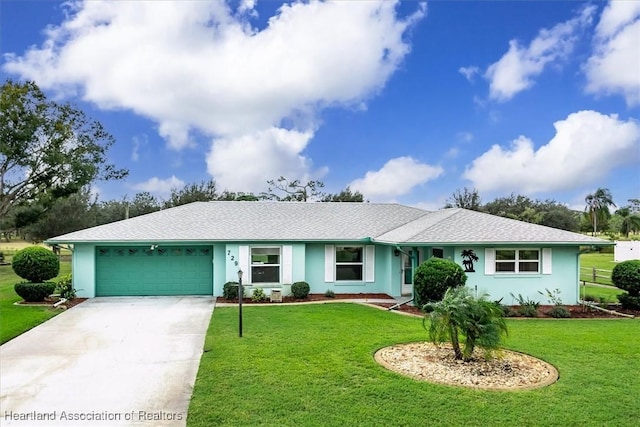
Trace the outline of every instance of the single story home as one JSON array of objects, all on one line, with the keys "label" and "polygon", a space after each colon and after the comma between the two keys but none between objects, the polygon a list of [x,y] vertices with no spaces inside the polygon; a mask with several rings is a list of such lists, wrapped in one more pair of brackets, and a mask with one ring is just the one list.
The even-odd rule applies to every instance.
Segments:
[{"label": "single story home", "polygon": [[419,264],[430,257],[450,259],[464,267],[468,276],[467,285],[507,304],[514,303],[511,293],[547,303],[538,291],[560,289],[563,302],[574,305],[579,297],[579,254],[581,246],[604,246],[612,243],[597,238],[459,208],[441,210],[432,212],[399,204],[263,202],[197,202],[75,232],[50,239],[46,243],[64,246],[72,250],[73,284],[80,297],[142,295],[222,295],[224,282],[238,281],[238,271],[242,269],[248,297],[252,288],[261,287],[268,296],[274,288],[287,295],[293,282],[308,281],[312,293],[384,293],[398,297],[412,294],[413,273]]}]

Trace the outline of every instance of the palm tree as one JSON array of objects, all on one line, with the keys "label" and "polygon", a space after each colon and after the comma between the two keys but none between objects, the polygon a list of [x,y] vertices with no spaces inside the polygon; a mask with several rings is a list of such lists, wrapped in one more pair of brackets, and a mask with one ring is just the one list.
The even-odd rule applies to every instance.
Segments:
[{"label": "palm tree", "polygon": [[621,217],[622,217],[622,222],[620,228],[620,232],[627,238],[630,232],[638,231],[640,228],[640,216],[632,215],[630,207],[625,207],[618,209],[615,213]]},{"label": "palm tree", "polygon": [[585,206],[585,211],[589,213],[593,226],[593,235],[595,235],[597,231],[597,218],[600,217],[601,219],[608,210],[609,206],[616,206],[612,199],[612,196],[610,190],[606,188],[599,188],[592,194],[588,194],[585,198],[586,208]]},{"label": "palm tree", "polygon": [[[499,348],[503,337],[507,334],[507,328],[504,318],[504,313],[499,305],[487,299],[487,295],[482,295],[478,298],[474,298],[467,287],[448,288],[442,301],[425,304],[424,309],[427,314],[423,320],[423,325],[428,332],[431,340],[437,344],[447,341],[451,342],[456,360],[471,362],[474,349],[478,347],[486,351],[486,358],[491,351]],[[460,336],[462,337],[464,345],[461,349]]]}]

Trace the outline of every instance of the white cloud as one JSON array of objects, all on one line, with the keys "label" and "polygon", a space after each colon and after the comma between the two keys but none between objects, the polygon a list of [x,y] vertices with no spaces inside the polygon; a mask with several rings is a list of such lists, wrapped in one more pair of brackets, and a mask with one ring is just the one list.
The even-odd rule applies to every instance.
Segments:
[{"label": "white cloud", "polygon": [[476,66],[471,66],[467,67],[460,67],[458,71],[470,82],[474,81],[474,79],[475,75],[479,73],[480,69]]},{"label": "white cloud", "polygon": [[[224,142],[243,140],[255,152],[262,139],[252,138],[257,134],[274,132],[272,127],[281,127],[285,135],[289,132],[313,133],[319,124],[315,117],[324,107],[366,108],[366,102],[381,90],[409,52],[408,30],[426,14],[426,4],[416,5],[414,13],[406,17],[397,15],[397,1],[331,2],[310,1],[283,4],[263,29],[253,28],[250,21],[256,1],[227,2],[217,1],[143,1],[119,2],[94,0],[73,2],[67,18],[61,25],[48,27],[46,40],[41,46],[29,48],[23,55],[5,54],[5,72],[36,80],[42,88],[75,93],[105,109],[126,109],[156,121],[170,148],[181,149],[191,146],[190,135],[193,129],[212,137],[214,146],[209,157],[209,171],[224,171],[224,181],[246,180],[245,171],[211,166],[211,156],[223,150]],[[275,158],[279,145],[260,146],[264,158]]]},{"label": "white cloud", "polygon": [[468,143],[474,140],[474,134],[471,132],[466,131],[464,132],[459,132],[457,135],[458,140],[465,143]]},{"label": "white cloud", "polygon": [[459,156],[460,152],[460,149],[457,147],[451,147],[450,149],[446,151],[445,156],[446,158],[450,158],[453,159]]},{"label": "white cloud", "polygon": [[587,78],[586,92],[594,94],[603,95],[618,94],[624,96],[628,106],[640,105],[640,1],[611,1],[604,10],[597,27],[594,42],[594,52],[583,67]]},{"label": "white cloud", "polygon": [[532,141],[522,135],[512,142],[510,147],[506,148],[496,145],[477,158],[467,167],[463,177],[471,181],[479,191],[511,191],[528,194],[578,188],[590,183],[595,183],[601,180],[617,167],[632,164],[640,165],[640,126],[637,121],[631,120],[625,121],[618,119],[617,115],[606,115],[593,111],[581,111],[569,115],[566,119],[553,123],[557,133],[549,142],[536,150]]},{"label": "white cloud", "polygon": [[146,191],[159,196],[165,196],[169,195],[172,189],[179,189],[185,186],[185,182],[178,178],[174,174],[170,178],[162,179],[155,177],[151,178],[146,181],[133,185],[132,188],[139,191]]},{"label": "white cloud", "polygon": [[280,176],[293,177],[303,177],[311,169],[311,161],[301,154],[313,136],[313,132],[302,132],[273,127],[269,129],[236,137],[221,138],[216,140],[207,156],[208,172],[217,178],[217,182],[220,188],[227,188],[247,192],[257,192],[264,190],[267,180],[274,179]]},{"label": "white cloud", "polygon": [[147,145],[148,141],[148,138],[146,134],[142,134],[141,136],[135,136],[132,138],[132,142],[133,148],[132,146],[131,160],[135,162],[139,161],[139,152],[141,147]]},{"label": "white cloud", "polygon": [[355,191],[360,191],[368,199],[382,199],[386,200],[409,193],[414,187],[436,178],[443,173],[443,169],[439,166],[433,166],[418,162],[414,159],[408,156],[390,159],[379,171],[368,171],[363,178],[356,179],[349,184],[350,188]]},{"label": "white cloud", "polygon": [[490,81],[490,99],[506,102],[518,93],[531,87],[534,83],[533,78],[541,74],[547,66],[564,60],[572,52],[575,41],[579,38],[578,30],[591,23],[592,17],[596,9],[594,5],[583,8],[578,15],[567,21],[556,25],[550,29],[541,29],[535,39],[527,46],[521,46],[517,40],[510,40],[509,45],[509,50],[495,63],[489,66],[484,75],[486,79]]}]

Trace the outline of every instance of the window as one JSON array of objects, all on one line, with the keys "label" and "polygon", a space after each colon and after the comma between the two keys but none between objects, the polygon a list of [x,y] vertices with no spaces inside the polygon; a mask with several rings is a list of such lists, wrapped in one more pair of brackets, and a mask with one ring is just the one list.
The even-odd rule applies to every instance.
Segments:
[{"label": "window", "polygon": [[363,281],[363,246],[336,246],[336,281]]},{"label": "window", "polygon": [[495,273],[540,273],[540,251],[536,249],[524,249],[522,250],[495,250]]},{"label": "window", "polygon": [[251,283],[280,283],[280,278],[281,251],[280,247],[253,247],[251,250]]}]

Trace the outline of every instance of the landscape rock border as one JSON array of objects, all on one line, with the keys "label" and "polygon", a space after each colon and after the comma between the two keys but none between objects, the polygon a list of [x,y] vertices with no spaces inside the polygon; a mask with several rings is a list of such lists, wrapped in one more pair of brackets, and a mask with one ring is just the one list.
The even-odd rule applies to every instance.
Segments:
[{"label": "landscape rock border", "polygon": [[525,390],[543,387],[553,384],[559,379],[558,370],[552,365],[542,360],[526,354],[509,350],[500,350],[496,357],[486,361],[482,354],[474,353],[473,363],[465,363],[454,359],[453,351],[450,344],[442,344],[438,346],[430,342],[412,342],[414,343],[397,344],[379,349],[374,355],[374,359],[385,368],[405,376],[421,381],[484,390],[507,391]]}]

